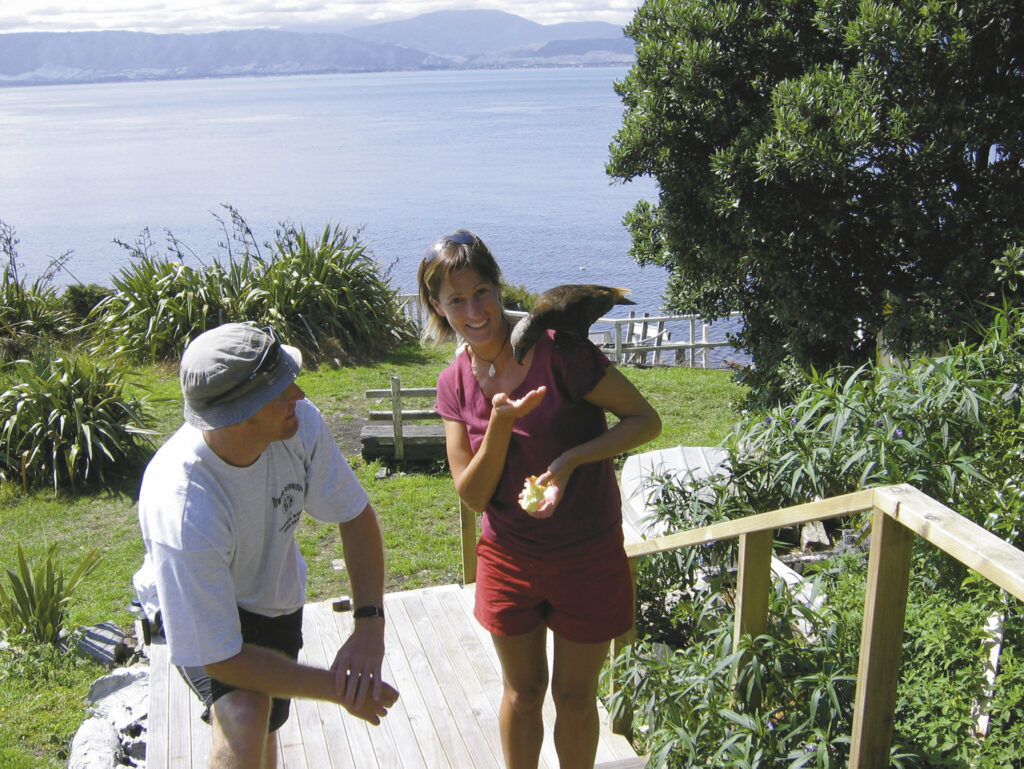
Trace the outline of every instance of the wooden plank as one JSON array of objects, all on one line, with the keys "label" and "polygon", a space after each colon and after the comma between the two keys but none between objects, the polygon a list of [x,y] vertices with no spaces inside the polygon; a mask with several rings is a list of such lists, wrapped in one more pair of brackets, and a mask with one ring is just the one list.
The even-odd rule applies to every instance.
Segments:
[{"label": "wooden plank", "polygon": [[[436,397],[437,392],[436,387],[415,387],[411,388],[401,388],[400,393],[402,398],[415,397]],[[385,389],[371,389],[365,391],[365,397],[370,398],[390,398],[392,394],[392,390],[389,388]]]},{"label": "wooden plank", "polygon": [[430,769],[447,765],[443,746],[430,717],[432,704],[423,696],[416,676],[412,669],[400,635],[396,632],[393,617],[398,611],[395,605],[402,594],[385,595],[384,604],[388,618],[385,625],[385,661],[391,682],[400,692],[399,700],[387,716],[397,750],[406,769]]},{"label": "wooden plank", "polygon": [[[495,689],[488,689],[486,684],[493,684],[493,678],[485,673],[481,678],[470,652],[462,642],[468,640],[476,647],[479,643],[476,638],[458,630],[458,619],[465,625],[465,618],[451,613],[442,601],[440,591],[423,591],[420,595],[425,620],[436,636],[463,693],[469,709],[468,716],[474,720],[479,730],[479,740],[466,742],[477,758],[477,766],[492,766],[497,769],[503,766],[503,757],[499,731],[497,702],[493,694]],[[477,742],[482,743],[489,751],[489,758],[485,762],[475,750]]]},{"label": "wooden plank", "polygon": [[[444,442],[444,425],[430,424],[424,425],[416,424],[403,425],[403,438],[407,444]],[[365,424],[361,430],[361,439],[365,442],[366,438],[372,438],[376,440],[382,445],[394,445],[394,433],[392,424],[383,423],[379,424]]]},{"label": "wooden plank", "polygon": [[[335,706],[339,712],[348,742],[352,765],[357,769],[401,766],[395,757],[395,752],[386,725],[374,726],[350,714],[339,706]],[[333,612],[328,620],[316,625],[323,642],[324,653],[331,661],[323,663],[329,667],[338,651],[353,631],[353,620],[350,612]],[[308,766],[313,769],[323,762],[318,759]]]},{"label": "wooden plank", "polygon": [[696,529],[678,532],[626,546],[627,554],[631,559],[688,546],[711,543],[758,531],[773,530],[813,520],[822,520],[865,511],[873,509],[875,490],[863,490],[848,494],[734,520],[727,521]]},{"label": "wooden plank", "polygon": [[993,534],[909,485],[897,485],[874,489],[877,505],[923,538],[959,560],[1020,600],[1024,600],[1024,553]]},{"label": "wooden plank", "polygon": [[169,666],[166,643],[154,638],[152,643],[147,647],[150,664],[149,710],[147,717],[147,760],[151,766],[162,767],[168,766],[169,737],[168,733],[169,713]]},{"label": "wooden plank", "polygon": [[[623,650],[634,642],[636,637],[635,618],[637,572],[638,564],[635,559],[630,559],[629,564],[633,596],[632,601],[634,608],[634,623],[627,632],[613,640],[610,646],[609,657],[610,678],[608,695],[611,700],[618,692],[614,672],[614,663]],[[633,713],[631,709],[627,710],[615,717],[609,716],[608,722],[612,732],[617,735],[630,736],[632,731]]]},{"label": "wooden plank", "polygon": [[739,536],[739,545],[735,626],[733,648],[737,649],[740,636],[745,634],[756,636],[762,634],[766,628],[771,580],[770,576],[773,535],[773,530],[765,530]]},{"label": "wooden plank", "polygon": [[889,754],[892,740],[894,711],[902,650],[913,532],[881,509],[876,509],[873,518],[864,613],[851,740],[850,769],[886,769],[889,765]]},{"label": "wooden plank", "polygon": [[[344,718],[347,714],[341,706],[325,701],[295,700],[293,704],[294,716],[299,725],[305,762],[302,766],[315,767],[327,764],[333,769],[355,769],[357,763],[348,739]],[[300,654],[300,660],[315,667],[329,668],[337,654],[339,635],[333,625],[333,614],[330,601],[305,606],[303,614],[303,648]]]},{"label": "wooden plank", "polygon": [[[169,769],[200,769],[205,766],[208,755],[195,756],[192,744],[192,735],[194,730],[192,704],[198,704],[198,698],[185,683],[176,669],[171,666],[168,675],[178,676],[178,681],[170,683],[169,690],[167,730],[168,734],[167,755]],[[200,721],[201,728],[206,729],[210,728]]]},{"label": "wooden plank", "polygon": [[[356,769],[357,761],[350,744],[344,719],[345,711],[341,707],[329,702],[314,702],[328,753],[317,756],[307,749],[306,756],[309,768],[327,764],[332,769]],[[319,667],[329,667],[337,651],[338,630],[333,627],[334,620],[330,602],[306,605],[303,620],[303,639],[304,645],[300,658]]]},{"label": "wooden plank", "polygon": [[[413,409],[403,408],[401,412],[403,420],[430,419],[441,420],[441,416],[436,410],[430,409]],[[368,418],[373,421],[393,421],[393,412],[389,410],[387,411],[382,411],[370,410]]]},{"label": "wooden plank", "polygon": [[[430,616],[423,601],[423,592],[409,596],[403,603],[443,695],[446,704],[472,760],[472,766],[484,769],[500,769],[500,763],[492,750],[493,746],[480,727],[480,721],[473,706],[473,699],[467,685],[471,683],[462,678],[456,659],[449,655],[433,623],[440,618]],[[486,708],[486,703],[477,703]]]},{"label": "wooden plank", "polygon": [[[773,530],[765,530],[739,536],[737,587],[733,641],[733,651],[739,649],[741,636],[747,635],[756,637],[764,632],[767,622],[771,581],[770,573],[771,569],[772,549],[774,534]],[[742,659],[737,666],[737,670],[745,663]]]},{"label": "wooden plank", "polygon": [[450,710],[429,658],[423,648],[422,641],[417,634],[415,626],[410,618],[405,606],[410,593],[404,593],[401,600],[393,601],[388,612],[387,623],[393,627],[405,653],[408,663],[423,699],[429,706],[426,712],[443,748],[443,754],[432,761],[430,766],[473,766],[473,760],[458,729],[458,721]]},{"label": "wooden plank", "polygon": [[390,376],[392,396],[392,429],[394,441],[394,458],[399,461],[405,459],[405,450],[402,409],[401,404],[400,381],[397,376]]}]

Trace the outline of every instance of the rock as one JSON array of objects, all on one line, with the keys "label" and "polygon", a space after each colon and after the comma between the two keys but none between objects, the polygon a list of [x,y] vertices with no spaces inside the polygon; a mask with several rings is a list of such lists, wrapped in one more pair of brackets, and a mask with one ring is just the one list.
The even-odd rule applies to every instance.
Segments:
[{"label": "rock", "polygon": [[86,698],[94,713],[80,728],[73,741],[68,769],[106,769],[125,765],[145,767],[149,698],[149,666],[144,664],[137,664],[130,667],[117,669],[93,682]]},{"label": "rock", "polygon": [[830,548],[832,544],[821,521],[812,521],[804,524],[801,530],[801,550],[805,552],[826,550]]},{"label": "rock", "polygon": [[130,667],[117,669],[93,682],[86,697],[87,702],[94,705],[106,698],[140,681],[148,685],[149,675],[149,669],[147,665],[137,664]]},{"label": "rock", "polygon": [[132,651],[126,646],[124,634],[116,624],[111,621],[107,621],[96,626],[86,627],[80,627],[81,636],[78,641],[78,650],[109,669],[129,659]]},{"label": "rock", "polygon": [[93,716],[83,723],[73,738],[67,769],[114,769],[122,764],[121,758],[123,754],[120,740],[117,730],[106,720],[99,716]]}]

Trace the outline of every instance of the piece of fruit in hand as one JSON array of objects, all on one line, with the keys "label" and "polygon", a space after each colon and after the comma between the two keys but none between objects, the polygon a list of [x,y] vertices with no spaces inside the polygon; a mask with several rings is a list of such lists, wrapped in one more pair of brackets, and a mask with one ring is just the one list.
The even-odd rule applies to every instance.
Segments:
[{"label": "piece of fruit in hand", "polygon": [[525,479],[523,489],[519,497],[519,501],[522,508],[530,514],[537,511],[542,501],[552,497],[555,491],[554,487],[547,484],[541,484],[537,483],[537,476],[529,476]]}]

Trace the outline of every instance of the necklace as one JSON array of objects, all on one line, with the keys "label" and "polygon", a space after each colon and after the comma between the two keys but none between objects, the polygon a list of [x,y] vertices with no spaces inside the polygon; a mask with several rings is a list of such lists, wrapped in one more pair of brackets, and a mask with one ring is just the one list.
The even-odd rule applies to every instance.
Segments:
[{"label": "necklace", "polygon": [[509,340],[511,331],[511,326],[506,319],[505,323],[506,327],[506,336],[501,347],[493,360],[489,360],[480,355],[471,346],[470,348],[473,352],[474,356],[479,358],[489,364],[488,373],[488,378],[493,378],[496,374],[496,369],[494,363],[502,353]]}]

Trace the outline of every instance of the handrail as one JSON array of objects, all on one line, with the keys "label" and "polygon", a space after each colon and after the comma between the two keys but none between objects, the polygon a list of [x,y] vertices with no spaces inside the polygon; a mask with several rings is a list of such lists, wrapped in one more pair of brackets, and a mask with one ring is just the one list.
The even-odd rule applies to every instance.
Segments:
[{"label": "handrail", "polygon": [[[766,629],[770,578],[770,559],[774,529],[873,510],[870,550],[851,743],[849,769],[879,769],[888,768],[907,599],[911,550],[915,534],[947,553],[1020,600],[1024,601],[1024,553],[912,486],[904,484],[875,488],[667,535],[625,546],[634,573],[638,559],[645,556],[736,537],[740,539],[734,641],[744,634],[757,635]],[[616,731],[629,731],[628,717],[613,725]],[[633,640],[629,636],[617,640],[613,654]]]}]

